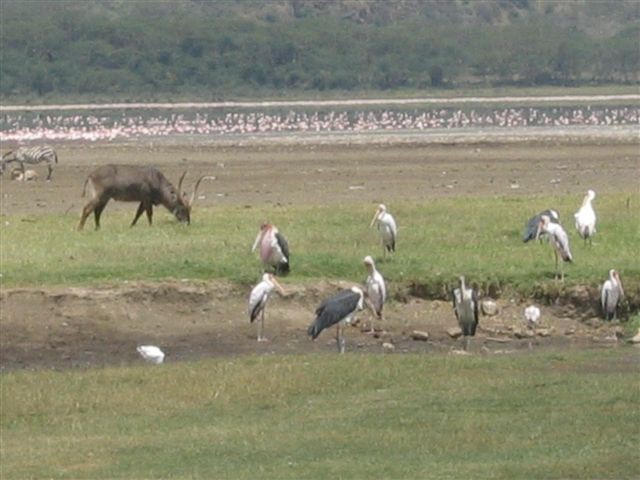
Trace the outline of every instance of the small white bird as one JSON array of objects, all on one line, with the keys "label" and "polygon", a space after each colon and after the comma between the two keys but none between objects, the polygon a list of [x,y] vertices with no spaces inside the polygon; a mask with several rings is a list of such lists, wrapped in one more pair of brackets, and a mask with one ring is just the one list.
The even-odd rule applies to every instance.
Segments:
[{"label": "small white bird", "polygon": [[376,223],[381,236],[383,251],[383,257],[386,257],[386,252],[395,253],[397,233],[397,226],[394,217],[389,213],[388,213],[384,204],[380,204],[378,207],[370,224],[370,228],[374,226]]},{"label": "small white bird", "polygon": [[[384,279],[380,272],[376,269],[374,259],[370,256],[366,256],[364,259],[364,264],[368,272],[368,276],[366,280],[366,284],[368,301],[367,302],[376,316],[381,320],[383,319],[383,309],[386,298],[386,287]],[[374,333],[375,331],[373,322],[372,320],[370,333]]]},{"label": "small white bird", "polygon": [[563,227],[558,223],[552,223],[549,216],[545,215],[542,215],[538,227],[536,238],[539,238],[540,234],[545,233],[548,235],[550,244],[554,250],[555,262],[555,276],[557,279],[558,271],[558,258],[562,258],[562,263],[560,263],[560,278],[563,282],[564,278],[563,262],[572,262],[572,256],[569,245],[569,238]]},{"label": "small white bird", "polygon": [[586,246],[587,240],[592,244],[592,238],[596,231],[596,215],[592,206],[592,202],[596,196],[595,192],[592,190],[588,190],[586,196],[584,197],[582,205],[576,214],[574,214],[575,220],[575,225],[581,238],[583,238]]},{"label": "small white bird", "polygon": [[148,362],[155,364],[159,364],[163,363],[165,356],[164,352],[160,348],[156,346],[148,345],[141,345],[136,348],[141,357]]},{"label": "small white bird", "polygon": [[280,293],[284,295],[284,291],[280,284],[277,281],[274,275],[270,273],[265,273],[262,278],[262,281],[255,286],[252,290],[249,297],[249,307],[248,311],[250,320],[252,324],[258,316],[261,315],[261,321],[257,339],[260,342],[268,340],[263,335],[266,304],[274,289],[277,288]]},{"label": "small white bird", "polygon": [[601,304],[604,317],[607,320],[616,319],[616,310],[620,299],[624,296],[624,292],[621,280],[619,274],[614,268],[609,271],[609,279],[603,283],[601,291]]},{"label": "small white bird", "polygon": [[524,318],[527,324],[527,327],[535,329],[535,328],[539,323],[541,312],[538,307],[534,305],[531,305],[524,309]]}]

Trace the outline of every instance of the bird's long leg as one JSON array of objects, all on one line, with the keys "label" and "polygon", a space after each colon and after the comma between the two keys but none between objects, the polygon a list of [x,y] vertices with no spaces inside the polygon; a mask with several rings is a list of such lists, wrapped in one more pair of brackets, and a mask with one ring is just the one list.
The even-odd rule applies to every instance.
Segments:
[{"label": "bird's long leg", "polygon": [[558,279],[558,255],[556,250],[554,249],[555,267],[554,279]]},{"label": "bird's long leg", "polygon": [[337,328],[336,339],[339,352],[339,353],[343,354],[345,350],[345,346],[343,334],[343,327],[340,322],[339,324],[338,322]]},{"label": "bird's long leg", "polygon": [[266,306],[262,308],[261,317],[261,321],[259,329],[258,340],[259,342],[263,342],[267,340],[263,335],[264,329],[264,321]]},{"label": "bird's long leg", "polygon": [[464,351],[468,351],[470,344],[470,336],[465,335],[464,338]]}]

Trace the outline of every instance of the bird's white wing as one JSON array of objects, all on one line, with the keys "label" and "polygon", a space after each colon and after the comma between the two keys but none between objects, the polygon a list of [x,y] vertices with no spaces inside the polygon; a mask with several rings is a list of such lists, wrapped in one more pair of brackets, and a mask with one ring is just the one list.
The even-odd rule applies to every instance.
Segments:
[{"label": "bird's white wing", "polygon": [[268,286],[266,282],[261,282],[255,286],[252,290],[249,297],[249,315],[251,316],[256,307],[258,306],[268,292]]},{"label": "bird's white wing", "polygon": [[611,283],[608,279],[603,285],[601,289],[601,304],[602,308],[606,311],[607,305],[607,299],[608,293],[611,288]]}]

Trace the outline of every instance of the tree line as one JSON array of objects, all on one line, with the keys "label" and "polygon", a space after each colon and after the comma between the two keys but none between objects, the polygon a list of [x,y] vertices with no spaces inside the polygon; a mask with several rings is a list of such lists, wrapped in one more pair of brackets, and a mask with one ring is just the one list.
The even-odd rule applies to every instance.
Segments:
[{"label": "tree line", "polygon": [[271,13],[261,17],[243,15],[232,9],[223,13],[224,1],[205,9],[201,2],[129,2],[89,0],[82,2],[36,2],[3,0],[0,35],[0,95],[4,98],[55,95],[94,95],[125,98],[155,98],[194,94],[216,99],[282,90],[302,92],[448,88],[475,85],[491,86],[506,85],[573,85],[615,83],[637,83],[640,79],[640,28],[636,21],[608,36],[594,36],[579,29],[558,25],[545,15],[530,15],[524,20],[497,24],[488,22],[466,25],[433,20],[421,15],[387,22],[362,22],[336,15],[310,15],[284,20]]}]

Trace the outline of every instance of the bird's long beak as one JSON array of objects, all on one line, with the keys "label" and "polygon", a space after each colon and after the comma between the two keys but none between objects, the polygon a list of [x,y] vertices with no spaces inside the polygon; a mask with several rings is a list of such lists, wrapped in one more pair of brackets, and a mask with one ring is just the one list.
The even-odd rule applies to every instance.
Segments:
[{"label": "bird's long beak", "polygon": [[281,295],[285,296],[286,295],[285,291],[275,277],[273,277],[271,278],[273,285],[277,288]]},{"label": "bird's long beak", "polygon": [[621,297],[625,295],[624,294],[623,285],[620,277],[618,273],[616,271],[616,277],[619,285],[620,291],[620,295]]},{"label": "bird's long beak", "polygon": [[263,230],[260,230],[252,247],[251,251],[254,252],[256,249],[264,233]]},{"label": "bird's long beak", "polygon": [[369,228],[372,228],[381,210],[377,209],[374,215],[370,224]]}]

